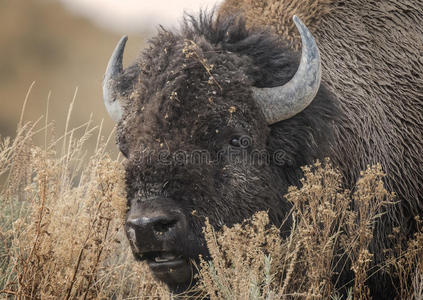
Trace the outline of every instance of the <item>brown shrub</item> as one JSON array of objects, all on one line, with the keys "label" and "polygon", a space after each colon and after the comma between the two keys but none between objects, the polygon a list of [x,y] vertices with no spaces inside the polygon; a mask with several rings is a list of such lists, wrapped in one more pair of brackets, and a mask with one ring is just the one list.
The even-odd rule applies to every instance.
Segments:
[{"label": "brown shrub", "polygon": [[[270,225],[266,212],[260,212],[249,221],[231,228],[224,227],[222,232],[215,232],[210,224],[206,223],[205,234],[212,259],[210,262],[202,261],[199,275],[200,283],[197,288],[212,299],[285,299],[340,298],[340,292],[336,290],[334,283],[345,265],[346,257],[351,261],[351,268],[355,276],[348,298],[361,299],[371,298],[365,281],[372,275],[371,271],[373,255],[368,248],[372,240],[375,220],[381,216],[382,207],[393,204],[393,195],[386,191],[382,181],[384,174],[379,165],[367,168],[358,181],[354,192],[342,189],[342,175],[326,160],[324,164],[317,162],[314,166],[304,167],[304,177],[301,188],[291,187],[286,197],[294,204],[292,215],[294,225],[288,238],[283,241],[279,236],[279,229]],[[420,299],[422,292],[423,235],[421,231],[397,260],[395,256],[383,266],[376,266],[377,269],[392,267],[401,279],[402,285],[399,290],[402,299],[414,297]],[[350,209],[353,200],[356,210]]]},{"label": "brown shrub", "polygon": [[[124,188],[123,171],[119,161],[111,159],[104,151],[105,143],[98,137],[98,146],[91,157],[86,157],[85,142],[90,139],[97,128],[92,126],[90,121],[78,129],[69,130],[60,138],[47,143],[44,148],[33,146],[30,138],[37,133],[37,123],[27,124],[18,129],[17,137],[13,140],[7,138],[0,141],[0,173],[4,178],[4,186],[0,193],[0,206],[2,213],[0,217],[0,266],[2,275],[0,281],[0,297],[14,296],[19,299],[107,299],[111,298],[120,299],[131,297],[149,297],[160,299],[168,297],[167,289],[154,281],[147,267],[134,261],[122,231],[122,222],[126,207]],[[46,136],[50,135],[48,123],[44,130]]]}]

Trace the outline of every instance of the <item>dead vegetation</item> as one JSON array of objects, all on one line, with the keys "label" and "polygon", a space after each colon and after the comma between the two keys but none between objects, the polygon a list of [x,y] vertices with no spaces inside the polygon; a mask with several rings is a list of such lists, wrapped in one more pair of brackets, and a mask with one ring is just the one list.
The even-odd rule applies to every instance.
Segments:
[{"label": "dead vegetation", "polygon": [[[147,267],[134,263],[122,231],[123,216],[126,206],[122,168],[118,160],[111,159],[105,151],[105,147],[110,137],[105,141],[101,136],[101,127],[93,126],[91,120],[78,128],[66,130],[63,136],[56,138],[52,124],[37,122],[17,127],[17,135],[14,139],[2,138],[0,145],[0,167],[3,185],[0,195],[0,238],[0,298],[35,299],[119,299],[151,297],[161,300],[169,296],[166,289],[153,281]],[[41,148],[30,143],[35,134],[46,134],[46,144]],[[91,155],[88,154],[85,144],[89,139],[97,139],[97,147]]]},{"label": "dead vegetation", "polygon": [[[351,260],[351,269],[354,273],[354,280],[348,293],[348,299],[370,299],[368,286],[366,284],[373,256],[369,249],[369,245],[373,237],[374,222],[380,217],[381,208],[386,205],[394,205],[393,196],[384,189],[382,180],[384,175],[380,166],[369,167],[358,181],[355,193],[342,189],[341,183],[342,175],[327,161],[323,164],[317,162],[314,166],[304,167],[304,177],[301,189],[292,187],[286,197],[294,204],[293,213],[294,225],[288,238],[280,240],[278,227],[270,226],[266,212],[257,213],[251,221],[225,229],[217,234],[207,222],[205,230],[209,249],[213,260],[209,262],[203,261],[200,269],[201,289],[213,299],[341,299],[341,294],[334,285],[340,272],[345,266],[346,257]],[[392,260],[385,265],[376,267],[399,276],[402,285],[398,289],[400,299],[421,299],[421,266],[423,258],[423,233],[420,228],[414,239],[408,243],[408,249],[396,249],[391,256]],[[351,200],[357,205],[357,210],[351,210]]]},{"label": "dead vegetation", "polygon": [[[67,129],[63,136],[56,138],[51,123],[39,121],[18,126],[16,138],[0,138],[0,173],[2,185],[0,192],[0,299],[165,299],[173,297],[162,284],[155,282],[145,265],[134,262],[122,231],[122,224],[126,203],[122,168],[119,159],[112,159],[104,151],[110,137],[105,140],[101,137],[101,127],[94,127],[90,121],[76,129]],[[259,212],[250,220],[217,233],[207,222],[204,230],[212,260],[200,262],[198,284],[192,289],[197,298],[230,299],[340,299],[341,295],[334,285],[341,269],[348,267],[354,272],[355,278],[348,293],[348,299],[369,299],[369,291],[366,284],[373,255],[369,249],[375,220],[379,219],[383,206],[395,205],[394,196],[385,191],[382,180],[384,175],[379,165],[370,167],[363,173],[353,192],[342,189],[342,175],[326,161],[305,168],[301,188],[291,188],[286,196],[293,204],[293,228],[286,239],[280,239],[279,230],[270,224],[266,212]],[[418,219],[419,229],[412,240],[405,242],[393,231],[392,238],[399,247],[387,250],[391,258],[381,268],[400,278],[398,290],[401,299],[423,299],[423,223]],[[45,134],[45,144],[41,147],[31,144],[34,134]],[[92,138],[97,139],[97,146],[91,155],[86,151],[85,142]],[[347,257],[351,260],[351,266],[344,265]],[[351,210],[351,200],[357,209]]]}]

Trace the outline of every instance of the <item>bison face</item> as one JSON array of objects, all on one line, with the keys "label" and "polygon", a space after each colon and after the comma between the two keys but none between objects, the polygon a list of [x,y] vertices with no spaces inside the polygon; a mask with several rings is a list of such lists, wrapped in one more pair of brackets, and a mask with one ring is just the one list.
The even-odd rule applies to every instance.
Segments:
[{"label": "bison face", "polygon": [[[206,217],[215,228],[241,222],[261,210],[268,210],[271,221],[282,229],[282,234],[288,230],[290,205],[282,196],[289,185],[296,184],[301,173],[299,165],[314,157],[309,150],[315,137],[299,138],[296,133],[307,135],[307,129],[293,133],[302,119],[284,121],[284,126],[268,126],[302,112],[315,96],[320,82],[320,65],[318,51],[311,36],[304,26],[300,29],[305,47],[299,68],[291,53],[268,34],[248,32],[240,20],[216,20],[206,17],[185,25],[181,33],[160,32],[138,62],[123,71],[122,56],[126,38],[121,40],[111,58],[105,77],[104,92],[106,107],[118,124],[117,137],[120,149],[126,157],[126,177],[128,204],[126,230],[135,258],[146,261],[155,275],[175,290],[185,289],[192,280],[192,261],[198,262],[200,254],[207,259],[208,253],[202,231]],[[256,88],[257,86],[277,86],[269,89]],[[300,154],[303,149],[309,153]]]},{"label": "bison face", "polygon": [[[224,225],[232,225],[250,217],[257,211],[268,210],[274,223],[280,225],[291,207],[281,197],[286,189],[271,164],[285,164],[283,153],[268,151],[267,144],[270,131],[263,115],[253,100],[250,87],[241,65],[231,71],[214,61],[214,68],[226,69],[220,74],[213,74],[219,79],[222,90],[207,80],[208,75],[202,64],[187,65],[186,74],[175,83],[166,77],[168,85],[177,89],[150,90],[150,85],[145,86],[131,101],[139,104],[125,108],[122,121],[118,125],[118,144],[127,156],[126,166],[126,179],[129,210],[127,216],[126,229],[135,257],[141,260],[146,260],[156,276],[171,286],[190,283],[192,274],[190,260],[198,261],[199,254],[208,257],[202,229],[206,217],[216,229]],[[157,71],[140,76],[139,82],[149,82]],[[226,53],[225,62],[230,64],[231,55]],[[183,53],[183,43],[179,52]],[[177,59],[172,57],[169,61]]]}]

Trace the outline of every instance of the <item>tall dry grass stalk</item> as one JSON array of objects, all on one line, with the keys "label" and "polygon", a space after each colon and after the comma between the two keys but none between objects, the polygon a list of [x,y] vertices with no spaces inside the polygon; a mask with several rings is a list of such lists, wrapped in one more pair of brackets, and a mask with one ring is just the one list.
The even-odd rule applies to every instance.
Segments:
[{"label": "tall dry grass stalk", "polygon": [[[419,300],[423,299],[423,219],[419,216],[415,217],[417,224],[417,231],[414,235],[413,239],[406,241],[402,239],[399,228],[394,228],[394,232],[390,237],[396,245],[394,249],[389,249],[391,271],[400,279],[397,289],[401,299],[415,299]],[[404,243],[407,247],[403,247]]]},{"label": "tall dry grass stalk", "polygon": [[[0,192],[0,298],[35,299],[118,299],[141,298],[164,299],[170,296],[165,288],[154,281],[146,266],[134,262],[122,230],[123,215],[126,209],[123,171],[120,162],[109,157],[105,152],[105,147],[110,137],[105,141],[100,135],[98,127],[93,126],[91,120],[77,128],[71,129],[67,126],[65,134],[56,139],[52,123],[45,121],[43,126],[40,121],[30,123],[20,122],[15,139],[0,137],[0,173],[2,185]],[[45,133],[46,139],[45,147],[38,147],[32,144],[32,136]],[[87,152],[87,141],[97,138],[97,148],[90,156]],[[68,116],[67,124],[72,113],[70,108]]]},{"label": "tall dry grass stalk", "polygon": [[275,286],[279,282],[275,279],[280,269],[274,262],[279,261],[283,252],[282,248],[283,244],[279,236],[279,230],[272,226],[268,226],[269,222],[268,216],[264,211],[255,215],[250,223],[236,225],[232,228],[225,227],[221,233],[216,233],[207,220],[204,231],[212,261],[201,261],[200,276],[200,284],[198,288],[203,291],[212,299],[257,299],[274,296]]}]

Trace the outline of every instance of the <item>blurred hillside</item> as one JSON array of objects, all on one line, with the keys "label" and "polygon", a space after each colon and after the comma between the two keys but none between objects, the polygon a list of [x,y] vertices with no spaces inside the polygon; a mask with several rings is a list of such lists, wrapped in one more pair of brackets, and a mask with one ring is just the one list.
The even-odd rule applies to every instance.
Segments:
[{"label": "blurred hillside", "polygon": [[[30,96],[23,120],[35,120],[46,113],[46,101],[50,90],[49,120],[56,120],[56,129],[58,137],[63,131],[69,105],[72,100],[76,87],[79,88],[71,119],[71,127],[77,126],[87,121],[92,111],[95,123],[99,123],[104,117],[106,133],[110,131],[114,125],[107,115],[102,103],[101,85],[106,64],[121,34],[103,31],[85,19],[74,16],[56,1],[36,0],[0,0],[0,47],[1,51],[0,60],[0,136],[14,136],[26,93],[32,82],[36,82]],[[144,39],[140,36],[130,36],[125,56],[125,64],[131,62],[142,48]]]}]

